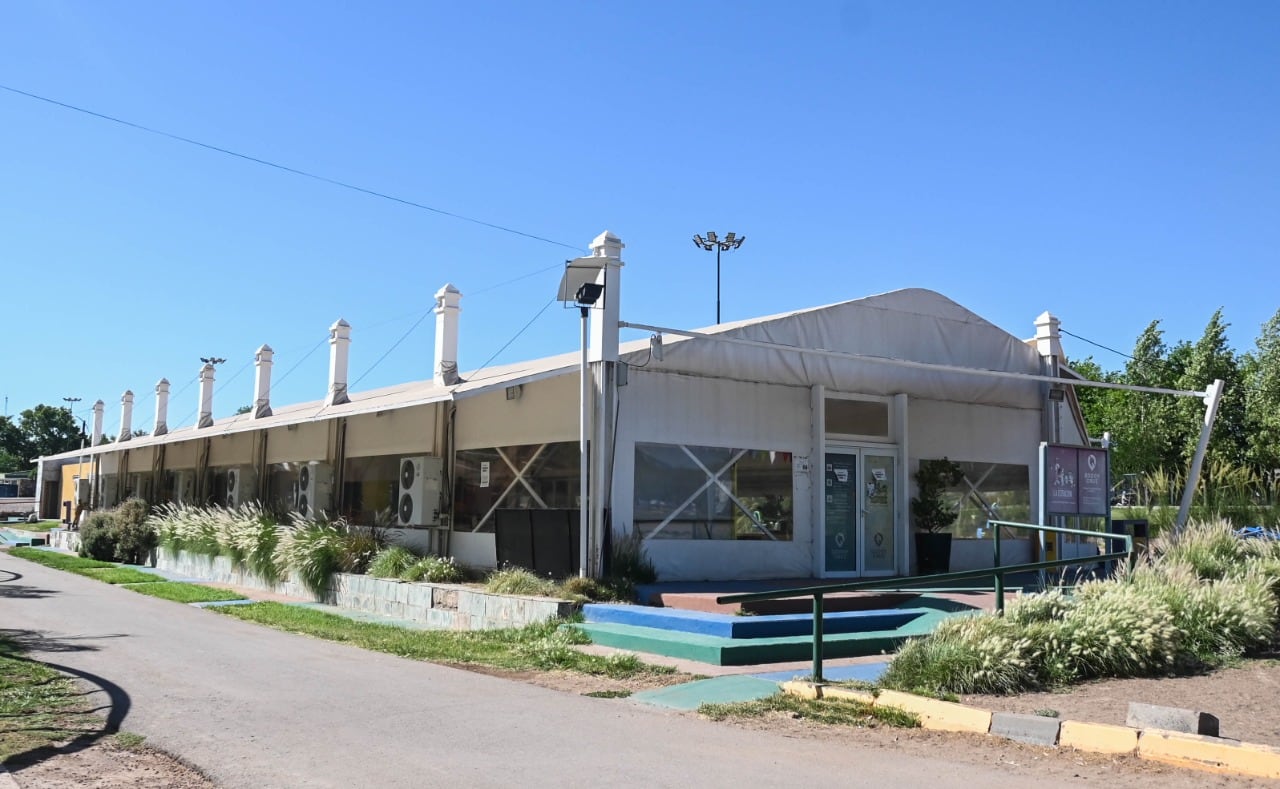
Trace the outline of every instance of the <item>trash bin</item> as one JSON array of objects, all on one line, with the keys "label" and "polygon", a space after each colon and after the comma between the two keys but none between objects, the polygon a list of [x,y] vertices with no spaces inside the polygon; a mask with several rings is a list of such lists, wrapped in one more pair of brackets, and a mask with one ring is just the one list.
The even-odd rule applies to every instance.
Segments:
[{"label": "trash bin", "polygon": [[[1119,535],[1127,535],[1132,537],[1134,549],[1141,558],[1149,553],[1149,521],[1145,519],[1116,519],[1111,522],[1111,533]],[[1109,539],[1108,552],[1119,552],[1125,550],[1124,541],[1119,539]],[[1116,568],[1113,562],[1113,573]]]}]

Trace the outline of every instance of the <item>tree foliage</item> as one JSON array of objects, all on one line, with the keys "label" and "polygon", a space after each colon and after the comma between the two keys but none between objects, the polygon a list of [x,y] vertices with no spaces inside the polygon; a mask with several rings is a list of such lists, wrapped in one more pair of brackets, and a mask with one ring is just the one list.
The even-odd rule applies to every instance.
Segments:
[{"label": "tree foliage", "polygon": [[[1254,352],[1238,355],[1227,342],[1227,324],[1220,309],[1213,314],[1197,342],[1180,341],[1171,347],[1167,345],[1158,319],[1151,322],[1137,338],[1131,358],[1120,371],[1106,371],[1090,356],[1071,365],[1086,378],[1135,385],[1195,391],[1205,389],[1217,378],[1226,383],[1207,453],[1208,464],[1245,465],[1264,471],[1280,468],[1280,311],[1262,327]],[[1113,470],[1116,475],[1186,468],[1198,442],[1204,415],[1204,403],[1199,399],[1123,391],[1080,388],[1076,390],[1086,423],[1093,434],[1109,431],[1113,439]]]},{"label": "tree foliage", "polygon": [[82,439],[81,426],[72,413],[65,408],[41,404],[21,412],[16,421],[9,417],[0,417],[0,452],[15,458],[23,468],[29,468],[38,457],[56,454],[78,448]]}]

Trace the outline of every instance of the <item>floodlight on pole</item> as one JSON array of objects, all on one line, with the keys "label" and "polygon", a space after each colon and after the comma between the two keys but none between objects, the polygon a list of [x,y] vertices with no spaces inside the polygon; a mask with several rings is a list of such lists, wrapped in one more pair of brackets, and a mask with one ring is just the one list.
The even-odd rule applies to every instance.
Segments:
[{"label": "floodlight on pole", "polygon": [[598,282],[605,260],[597,257],[582,257],[566,262],[566,268],[560,284],[557,297],[567,307],[571,304],[579,308],[581,332],[579,442],[580,457],[579,516],[579,577],[586,577],[588,573],[589,533],[590,528],[588,448],[590,385],[588,362],[588,346],[589,310],[597,303],[604,291],[604,285]]},{"label": "floodlight on pole", "polygon": [[715,231],[708,231],[705,237],[696,234],[693,238],[694,244],[706,251],[716,251],[716,325],[721,322],[721,253],[739,248],[745,240],[745,236],[737,236],[736,232],[728,232],[723,239],[719,239]]}]

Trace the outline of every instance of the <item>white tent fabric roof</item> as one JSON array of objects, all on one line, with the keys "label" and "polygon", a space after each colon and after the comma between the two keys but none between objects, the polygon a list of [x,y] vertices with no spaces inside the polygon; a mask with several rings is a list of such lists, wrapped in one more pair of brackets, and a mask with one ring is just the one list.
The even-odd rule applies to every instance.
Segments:
[{"label": "white tent fabric roof", "polygon": [[[1041,361],[1036,349],[940,294],[924,289],[905,289],[836,304],[718,326],[704,333],[806,348],[995,371],[1041,374]],[[938,370],[913,369],[887,364],[755,348],[690,338],[665,342],[661,370],[803,386],[816,382],[841,392],[884,395],[906,392],[916,397],[1028,408],[1040,408],[1039,384]]]},{"label": "white tent fabric roof", "polygon": [[[714,326],[701,332],[805,348],[1008,372],[1041,373],[1040,359],[1034,348],[940,294],[924,289],[905,289],[840,303]],[[916,397],[1038,409],[1040,388],[1034,383],[962,374],[740,346],[687,337],[666,336],[662,362],[650,361],[648,339],[621,343],[620,358],[631,364],[651,364],[657,370],[802,386],[818,382],[836,391],[878,395],[906,392]],[[271,416],[257,419],[244,415],[222,418],[207,428],[180,427],[162,436],[146,436],[84,449],[84,455],[343,417],[464,398],[498,388],[578,371],[580,353],[570,353],[487,368],[464,375],[462,383],[449,387],[422,380],[349,394],[350,402],[327,407],[322,400],[275,407]],[[78,449],[45,459],[74,459],[82,455]]]}]

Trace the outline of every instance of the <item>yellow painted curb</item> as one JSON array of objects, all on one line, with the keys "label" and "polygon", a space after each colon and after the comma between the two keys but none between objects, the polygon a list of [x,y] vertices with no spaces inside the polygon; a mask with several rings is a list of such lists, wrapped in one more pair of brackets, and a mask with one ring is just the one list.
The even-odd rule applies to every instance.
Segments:
[{"label": "yellow painted curb", "polygon": [[848,688],[828,686],[822,689],[822,697],[826,699],[833,699],[847,701],[858,702],[869,705],[874,705],[876,701],[876,696],[870,692]]},{"label": "yellow painted curb", "polygon": [[823,697],[823,689],[813,683],[800,681],[788,681],[780,684],[780,688],[785,694],[796,696],[803,699],[816,700]]},{"label": "yellow painted curb", "polygon": [[1064,720],[1061,724],[1059,738],[1059,746],[1090,752],[1112,754],[1132,753],[1138,748],[1139,730],[1124,726]]},{"label": "yellow painted curb", "polygon": [[946,731],[954,731],[987,734],[990,728],[992,712],[949,702],[922,697],[900,692],[885,690],[875,700],[876,706],[884,706],[895,707],[917,715],[920,719],[922,728]]},{"label": "yellow painted curb", "polygon": [[1138,743],[1138,757],[1178,766],[1198,768],[1215,772],[1231,772],[1269,778],[1280,778],[1280,749],[1262,745],[1229,741],[1216,738],[1152,729],[1143,730]]}]

